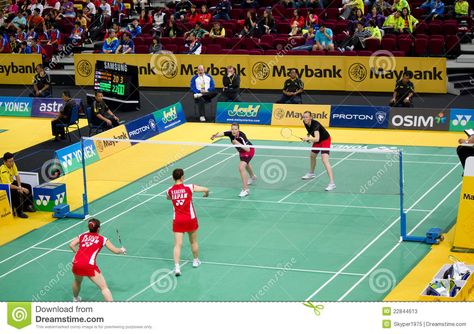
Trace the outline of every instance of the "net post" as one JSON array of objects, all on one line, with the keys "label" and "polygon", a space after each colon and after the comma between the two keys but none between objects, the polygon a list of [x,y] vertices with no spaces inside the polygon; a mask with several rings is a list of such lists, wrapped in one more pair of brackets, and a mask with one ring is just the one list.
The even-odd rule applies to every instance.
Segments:
[{"label": "net post", "polygon": [[398,153],[399,157],[399,184],[400,190],[399,188],[400,206],[400,218],[401,236],[401,240],[406,240],[407,235],[406,234],[406,214],[404,211],[404,185],[403,164],[403,153],[401,149],[400,149]]},{"label": "net post", "polygon": [[83,190],[84,188],[83,197],[83,206],[84,218],[86,218],[87,217],[89,212],[88,207],[87,187],[86,176],[85,147],[84,139],[85,138],[81,137],[81,145],[82,161],[83,183]]}]

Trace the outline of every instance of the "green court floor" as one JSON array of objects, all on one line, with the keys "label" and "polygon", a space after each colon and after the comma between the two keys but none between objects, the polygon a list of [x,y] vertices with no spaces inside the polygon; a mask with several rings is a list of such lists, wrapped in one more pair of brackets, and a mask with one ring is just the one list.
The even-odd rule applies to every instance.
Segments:
[{"label": "green court floor", "polygon": [[[117,227],[128,252],[126,256],[113,255],[104,248],[98,258],[98,264],[106,278],[116,301],[300,301],[308,299],[322,301],[379,301],[429,252],[430,246],[418,243],[400,243],[398,158],[388,154],[333,152],[330,156],[338,188],[333,192],[324,192],[328,179],[318,157],[316,178],[310,181],[301,181],[301,176],[308,171],[308,152],[258,149],[252,164],[259,179],[251,188],[251,195],[243,200],[238,197],[241,187],[237,171],[238,159],[233,148],[204,148],[90,204],[91,214],[103,222],[102,233],[118,246],[116,234]],[[67,247],[70,240],[86,230],[86,223],[75,220],[57,220],[0,248],[0,300],[67,301],[72,300],[70,264],[73,254]],[[410,234],[424,235],[430,227],[439,227],[447,231],[455,222],[462,172],[453,148],[403,147],[404,156],[405,206]],[[171,231],[172,205],[163,195],[170,184],[171,169],[184,167],[188,183],[210,186],[211,196],[205,199],[195,194],[195,205],[200,226],[199,236],[202,265],[198,269],[192,268],[188,241],[184,244],[182,258],[182,276],[177,278],[172,275],[173,236]],[[81,294],[84,301],[101,301],[102,297],[96,287],[85,280]],[[255,145],[298,145],[279,142],[255,141]],[[88,175],[89,184],[93,185],[94,175]]]}]

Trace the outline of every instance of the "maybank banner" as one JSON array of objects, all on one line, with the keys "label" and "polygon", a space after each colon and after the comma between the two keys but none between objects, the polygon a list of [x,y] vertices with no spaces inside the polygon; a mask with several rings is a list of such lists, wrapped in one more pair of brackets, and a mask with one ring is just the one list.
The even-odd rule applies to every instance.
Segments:
[{"label": "maybank banner", "polygon": [[162,109],[158,110],[153,113],[153,116],[156,122],[158,132],[161,133],[169,130],[180,125],[185,123],[186,119],[185,114],[183,110],[182,104],[179,102],[177,103]]},{"label": "maybank banner", "polygon": [[263,56],[229,55],[218,57],[211,55],[176,55],[172,54],[154,55],[126,55],[78,54],[74,55],[76,85],[93,86],[95,64],[97,60],[117,62],[138,66],[139,70],[139,84],[143,87],[177,87],[186,88],[190,86],[190,79],[196,73],[198,65],[204,65],[206,72],[212,76],[218,88],[222,87],[222,77],[226,72],[226,67],[230,65],[234,66],[241,79],[241,88],[256,89],[282,89],[291,69],[295,69],[305,85],[305,90],[328,90],[351,91],[380,92],[393,92],[397,80],[401,79],[403,71],[411,71],[413,75],[413,81],[416,93],[446,93],[446,58],[393,57],[388,53],[379,53],[371,57],[319,56]]},{"label": "maybank banner", "polygon": [[[127,141],[100,140],[95,141],[95,143],[100,159],[102,159],[115,153],[123,150],[131,146],[131,143]],[[99,139],[101,138],[110,139],[118,139],[127,140],[129,139],[127,130],[125,125],[121,125],[114,128],[98,134],[93,137]]]},{"label": "maybank banner", "polygon": [[[79,142],[58,150],[55,153],[56,157],[60,164],[65,175],[82,167],[82,154],[81,143]],[[95,146],[94,141],[90,140],[84,140],[84,154],[86,166],[99,160],[99,156]]]},{"label": "maybank banner", "polygon": [[330,127],[357,128],[380,128],[385,129],[388,127],[388,123],[390,111],[390,107],[376,106],[366,106],[344,105],[332,106],[330,117]]},{"label": "maybank banner", "polygon": [[324,126],[328,127],[329,125],[331,106],[327,105],[283,104],[273,104],[271,124],[279,126],[300,126],[304,125],[302,120],[304,112],[311,112],[312,118],[316,120]]},{"label": "maybank banner", "polygon": [[36,66],[43,63],[41,55],[31,54],[0,54],[0,84],[15,85],[32,85],[34,77],[36,73]]},{"label": "maybank banner", "polygon": [[235,122],[239,123],[252,124],[267,125],[271,124],[273,103],[266,103],[226,102],[218,102],[217,105],[216,118],[216,122],[221,123],[233,123]]}]

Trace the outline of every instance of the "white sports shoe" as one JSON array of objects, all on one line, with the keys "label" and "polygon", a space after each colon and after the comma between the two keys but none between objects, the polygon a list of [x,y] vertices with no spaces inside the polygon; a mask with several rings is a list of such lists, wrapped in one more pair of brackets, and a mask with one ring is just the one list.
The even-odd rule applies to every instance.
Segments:
[{"label": "white sports shoe", "polygon": [[196,258],[194,259],[192,264],[193,268],[196,268],[200,266],[201,262],[198,258]]},{"label": "white sports shoe", "polygon": [[302,177],[303,180],[309,180],[315,178],[315,174],[313,173],[308,173],[303,176]]},{"label": "white sports shoe", "polygon": [[239,195],[239,197],[245,197],[249,195],[249,191],[247,190],[242,190]]},{"label": "white sports shoe", "polygon": [[175,266],[174,273],[175,271],[175,276],[179,276],[181,275],[180,266],[181,265],[177,264]]},{"label": "white sports shoe", "polygon": [[195,93],[194,96],[194,98],[198,98],[202,97],[202,93]]},{"label": "white sports shoe", "polygon": [[202,122],[206,122],[206,120],[205,116],[200,116],[200,121]]},{"label": "white sports shoe", "polygon": [[255,176],[253,177],[248,179],[247,184],[248,185],[252,185],[257,179],[257,177]]},{"label": "white sports shoe", "polygon": [[74,297],[73,300],[73,302],[81,302],[82,300],[82,299],[79,295],[78,297]]},{"label": "white sports shoe", "polygon": [[325,189],[327,191],[331,191],[335,189],[336,189],[336,185],[334,183],[330,183]]}]

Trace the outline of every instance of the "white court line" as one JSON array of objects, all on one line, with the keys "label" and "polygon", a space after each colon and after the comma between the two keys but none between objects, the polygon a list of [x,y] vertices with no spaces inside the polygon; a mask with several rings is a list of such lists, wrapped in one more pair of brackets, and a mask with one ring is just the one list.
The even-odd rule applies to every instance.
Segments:
[{"label": "white court line", "polygon": [[[210,193],[210,197],[204,198],[193,198],[193,200],[202,200],[207,201],[211,200],[222,201],[235,201],[240,203],[244,202],[255,203],[276,204],[308,206],[338,207],[339,208],[363,209],[366,210],[368,209],[379,210],[400,211],[400,208],[383,207],[361,206],[344,205],[344,204],[339,205],[337,204],[312,203],[300,202],[282,202],[263,200],[256,200],[248,197],[243,200],[241,199],[220,198],[216,197],[212,197],[212,190]],[[431,210],[425,209],[414,209],[410,211],[421,212],[428,212]],[[139,196],[153,196],[156,194],[139,194]],[[167,197],[164,195],[159,195],[159,197]]]},{"label": "white court line", "polygon": [[[157,284],[162,280],[168,276],[169,276],[174,273],[174,270],[171,270],[166,274],[162,276],[157,280],[154,282],[153,282],[141,290],[137,293],[133,295],[127,299],[125,300],[128,302],[130,301],[141,294],[147,290],[151,287]],[[185,261],[181,266],[181,268],[188,264],[189,262],[190,261]]]},{"label": "white court line", "polygon": [[[63,246],[71,241],[72,239],[61,244],[49,251],[26,262],[21,265],[15,267],[9,271],[1,275],[0,274],[0,279],[5,277],[23,267],[52,252],[53,250]],[[155,196],[151,197],[144,201],[116,215],[102,223],[101,222],[101,226],[102,226],[129,212],[151,200],[165,192],[165,190]],[[218,165],[233,157],[234,156],[230,156],[222,160],[192,176],[187,178],[189,180],[197,176]],[[37,243],[37,245],[41,243]]]},{"label": "white court line", "polygon": [[[7,258],[0,261],[0,265],[1,264],[27,251],[32,248],[45,242],[57,236],[62,234],[67,231],[86,221],[86,219],[84,219],[59,232],[23,250],[14,254]],[[168,182],[168,179],[164,179],[153,185],[140,191],[118,202],[107,207],[107,208],[96,213],[94,216],[97,216],[103,213],[108,211],[113,208],[146,191],[166,181]],[[186,170],[196,166],[228,149],[229,148],[225,148],[198,162],[193,164],[185,169]]]},{"label": "white court line", "polygon": [[[326,170],[323,171],[313,178],[314,179],[304,181],[304,180],[301,182],[305,182],[302,185],[295,190],[278,201],[278,203],[280,203],[294,194],[309,184],[314,180],[315,180],[326,173]],[[344,158],[333,165],[330,167],[334,168],[335,167],[351,156],[357,152],[352,152]]]},{"label": "white court line", "polygon": [[[459,163],[457,162],[442,162],[420,161],[415,161],[403,160],[403,163],[424,164],[428,164],[451,165],[456,165]],[[302,156],[280,155],[278,154],[272,155],[259,154],[256,156],[261,157],[279,158],[304,159],[308,159],[308,156]],[[390,160],[391,159],[384,159],[386,160],[378,159],[364,159],[357,158],[353,159],[345,159],[348,161],[353,161],[376,162],[386,162]],[[331,157],[328,159],[333,160],[343,160],[346,158],[337,158]],[[229,155],[232,153],[218,153],[221,155]]]},{"label": "white court line", "polygon": [[[389,256],[403,243],[399,242],[395,244],[395,246],[384,255],[375,265],[348,290],[337,300],[341,301],[349,294],[365,279]],[[450,191],[423,219],[407,234],[409,235],[415,231],[419,226],[431,216],[433,212],[437,210],[452,194],[452,193],[458,189],[462,182],[460,182],[457,186]]]},{"label": "white court line", "polygon": [[[298,272],[312,273],[329,274],[333,274],[337,272],[331,271],[311,269],[292,268],[288,268],[272,266],[264,266],[244,264],[226,263],[222,262],[208,261],[201,261],[202,264],[221,266],[239,267],[246,268],[257,269],[280,270]],[[159,260],[171,262],[175,260],[170,258],[154,257],[128,255],[124,255],[126,256],[106,253],[100,255],[103,256],[107,256],[124,258],[129,258],[149,260]],[[345,272],[340,275],[355,276],[362,276],[365,274],[359,273]],[[62,249],[53,249],[54,251],[68,253],[72,254],[70,250]],[[40,247],[36,247],[33,249],[44,250],[50,250],[52,249]]]},{"label": "white court line", "polygon": [[[393,221],[390,225],[381,232],[368,244],[360,251],[348,262],[344,266],[340,268],[338,273],[335,274],[307,298],[305,301],[309,301],[310,300],[336,278],[339,276],[339,272],[343,272],[347,268],[364,253],[369,248],[380,238],[389,230],[401,219],[399,217]],[[450,174],[455,170],[457,166],[455,166],[439,180],[418,199],[411,207],[406,210],[406,214],[410,211],[435,188]]]},{"label": "white court line", "polygon": [[[458,158],[458,156],[457,155],[449,154],[437,154],[419,153],[403,153],[404,157],[405,155],[412,156],[429,156],[446,157],[453,157]],[[454,148],[453,149],[454,151]]]}]

